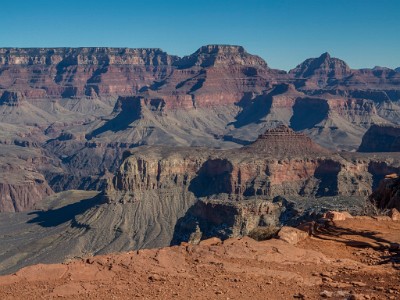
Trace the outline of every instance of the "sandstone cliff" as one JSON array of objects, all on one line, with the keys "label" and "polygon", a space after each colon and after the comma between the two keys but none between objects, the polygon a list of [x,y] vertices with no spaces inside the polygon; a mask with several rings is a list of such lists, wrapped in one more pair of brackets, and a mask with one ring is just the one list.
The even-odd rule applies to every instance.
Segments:
[{"label": "sandstone cliff", "polygon": [[0,52],[0,66],[1,70],[0,81],[0,89],[17,89],[31,98],[56,97],[55,98],[88,96],[92,97],[115,94],[122,95],[127,95],[135,93],[144,85],[164,77],[177,57],[169,55],[159,49],[97,48],[31,48],[26,49],[2,48]]},{"label": "sandstone cliff", "polygon": [[271,199],[277,196],[323,196],[344,195],[365,196],[371,193],[373,183],[380,168],[374,165],[373,159],[351,159],[333,154],[312,142],[308,137],[295,133],[284,125],[275,129],[269,130],[254,143],[241,149],[231,150],[209,150],[197,148],[141,147],[126,153],[127,157],[108,186],[107,193],[110,201],[125,202],[132,202],[139,201],[144,190],[156,191],[162,190],[166,187],[192,192],[196,197],[206,197],[218,194],[228,194],[234,199],[242,199],[249,196],[263,196]]}]

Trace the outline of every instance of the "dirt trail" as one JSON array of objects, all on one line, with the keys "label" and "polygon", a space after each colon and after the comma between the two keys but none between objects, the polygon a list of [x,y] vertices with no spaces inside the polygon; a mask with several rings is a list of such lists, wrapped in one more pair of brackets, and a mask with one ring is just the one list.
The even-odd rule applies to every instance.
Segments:
[{"label": "dirt trail", "polygon": [[386,219],[356,218],[335,222],[335,226],[320,232],[315,236],[304,240],[295,246],[276,239],[260,242],[247,238],[226,240],[222,244],[216,239],[207,240],[196,246],[184,245],[159,249],[142,250],[128,253],[93,257],[51,265],[37,265],[25,268],[13,275],[0,277],[0,299],[51,299],[56,298],[73,299],[234,299],[318,299],[326,297],[333,299],[400,299],[400,251],[396,243],[400,243],[400,222],[391,221]]}]

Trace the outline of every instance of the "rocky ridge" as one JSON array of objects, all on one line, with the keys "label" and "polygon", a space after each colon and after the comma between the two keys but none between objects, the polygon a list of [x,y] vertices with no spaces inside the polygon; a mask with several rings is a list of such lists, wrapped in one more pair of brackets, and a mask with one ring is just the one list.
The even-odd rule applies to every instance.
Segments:
[{"label": "rocky ridge", "polygon": [[388,177],[382,180],[378,188],[371,194],[370,199],[375,204],[381,209],[390,209],[394,208],[400,211],[400,172],[392,173],[392,178]]}]

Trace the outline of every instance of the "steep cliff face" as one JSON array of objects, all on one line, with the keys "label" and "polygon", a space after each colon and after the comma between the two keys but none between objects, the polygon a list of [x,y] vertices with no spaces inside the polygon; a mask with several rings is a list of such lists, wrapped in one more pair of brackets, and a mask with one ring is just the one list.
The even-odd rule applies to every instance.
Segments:
[{"label": "steep cliff face", "polygon": [[400,210],[400,178],[387,178],[382,180],[378,188],[371,194],[370,199],[372,201],[380,208],[385,209],[395,208]]},{"label": "steep cliff face", "polygon": [[54,193],[45,180],[42,174],[35,173],[31,173],[32,178],[27,178],[23,181],[16,183],[0,182],[0,212],[18,212],[30,210],[34,208],[35,204],[39,202],[44,198]]},{"label": "steep cliff face", "polygon": [[28,147],[12,145],[1,145],[0,156],[0,212],[19,212],[31,209],[46,196],[53,194],[53,190],[49,185],[42,173],[40,168],[45,168],[51,166],[51,161],[36,149],[32,149]]},{"label": "steep cliff face", "polygon": [[161,78],[167,74],[169,69],[177,58],[169,55],[159,49],[97,48],[51,48],[41,49],[30,48],[26,49],[2,48],[0,52],[0,88],[11,90],[16,89],[32,98],[52,97],[56,98],[89,96],[90,97],[116,95],[130,95],[135,93],[143,86]]},{"label": "steep cliff face", "polygon": [[[4,142],[8,144],[21,143],[45,149],[50,156],[55,158],[55,168],[43,172],[53,190],[59,191],[72,188],[101,189],[106,181],[117,169],[124,151],[142,145],[200,146],[224,149],[237,148],[252,142],[267,129],[282,123],[304,133],[323,146],[332,150],[355,150],[361,144],[361,137],[371,124],[385,122],[396,125],[400,119],[400,93],[397,73],[390,69],[352,70],[342,61],[324,53],[320,58],[308,60],[289,73],[269,68],[264,60],[247,52],[240,46],[210,45],[199,48],[194,54],[181,58],[169,55],[158,49],[86,48],[25,49],[0,49],[0,122],[19,126],[27,129],[26,138],[5,137]],[[272,145],[273,141],[266,148],[277,153],[274,149],[290,152],[288,144]],[[240,189],[252,194],[252,188],[231,185],[230,190]]]},{"label": "steep cliff face", "polygon": [[363,152],[400,152],[400,126],[387,125],[381,124],[383,125],[372,125],[365,134],[362,139],[362,142],[358,150],[358,151]]},{"label": "steep cliff face", "polygon": [[[344,62],[326,53],[317,58],[307,60],[288,73],[270,68],[264,60],[257,56],[249,53],[241,46],[219,45],[208,45],[200,48],[193,54],[180,58],[166,54],[159,49],[92,48],[0,49],[0,121],[15,124],[33,124],[43,127],[50,126],[58,131],[79,132],[102,143],[127,141],[131,144],[158,144],[203,145],[219,147],[233,147],[233,143],[242,145],[250,142],[267,129],[282,123],[289,125],[298,131],[304,131],[316,141],[331,149],[354,150],[360,143],[361,137],[371,124],[383,122],[398,123],[400,115],[399,75],[395,71],[385,68],[353,70]],[[125,127],[116,125],[121,121]]]},{"label": "steep cliff face", "polygon": [[207,197],[217,194],[227,194],[238,200],[251,196],[262,196],[271,199],[277,196],[300,196],[367,195],[371,192],[372,176],[368,172],[368,163],[355,162],[349,161],[337,155],[332,155],[328,151],[313,143],[311,139],[284,126],[280,126],[265,133],[253,144],[241,149],[220,151],[194,148],[166,148],[148,147],[130,151],[131,155],[126,158],[108,187],[107,194],[111,201],[134,202],[139,200],[142,192],[148,190],[161,190],[166,187],[183,191],[190,191],[197,197]]}]

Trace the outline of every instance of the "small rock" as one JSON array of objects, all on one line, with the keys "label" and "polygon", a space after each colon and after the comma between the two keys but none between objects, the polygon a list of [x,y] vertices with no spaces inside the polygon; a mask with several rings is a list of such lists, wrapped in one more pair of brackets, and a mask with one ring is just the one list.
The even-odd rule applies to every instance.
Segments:
[{"label": "small rock", "polygon": [[324,218],[331,219],[329,220],[336,221],[342,221],[353,217],[350,213],[345,211],[341,212],[335,211],[330,211],[326,213],[325,212]]},{"label": "small rock", "polygon": [[337,291],[336,293],[338,297],[344,297],[349,293],[347,293],[344,291]]},{"label": "small rock", "polygon": [[87,258],[86,261],[87,264],[93,264],[94,262],[93,258]]},{"label": "small rock", "polygon": [[362,294],[352,294],[346,299],[351,300],[361,300],[365,299],[364,295]]},{"label": "small rock", "polygon": [[392,208],[389,213],[389,217],[394,221],[400,221],[400,213],[396,208]]},{"label": "small rock", "polygon": [[363,287],[367,286],[367,284],[362,282],[352,282],[351,284],[354,286],[359,287]]},{"label": "small rock", "polygon": [[156,274],[152,274],[154,275],[150,275],[148,278],[149,280],[153,282],[158,281],[164,280],[163,279],[160,275]]},{"label": "small rock", "polygon": [[320,295],[321,297],[326,298],[331,298],[333,296],[333,292],[332,292],[325,290],[321,292]]}]

